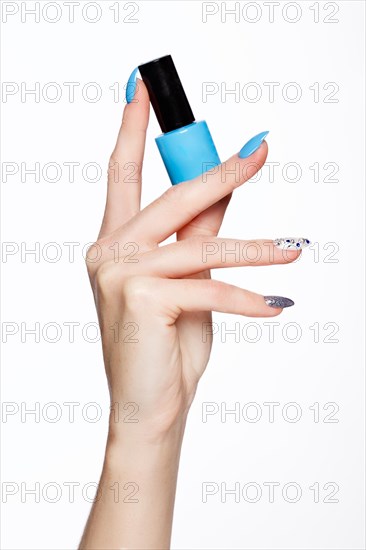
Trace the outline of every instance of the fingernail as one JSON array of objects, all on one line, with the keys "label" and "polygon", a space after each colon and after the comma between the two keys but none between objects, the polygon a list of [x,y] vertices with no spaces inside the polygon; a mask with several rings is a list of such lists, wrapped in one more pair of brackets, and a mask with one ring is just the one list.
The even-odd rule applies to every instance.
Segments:
[{"label": "fingernail", "polygon": [[311,243],[311,241],[305,238],[279,238],[274,240],[274,245],[279,248],[282,249],[292,249],[290,250],[298,249],[296,250],[302,249],[308,247]]},{"label": "fingernail", "polygon": [[138,69],[139,68],[135,68],[132,72],[128,80],[126,87],[126,101],[127,103],[131,103],[134,97],[136,90],[136,76]]},{"label": "fingernail", "polygon": [[294,305],[294,301],[288,298],[279,296],[265,296],[264,299],[267,305],[271,307],[283,308],[290,307]]},{"label": "fingernail", "polygon": [[243,147],[240,151],[238,155],[241,158],[246,158],[248,157],[256,151],[260,146],[266,137],[268,135],[269,131],[265,131],[260,133],[249,140]]}]

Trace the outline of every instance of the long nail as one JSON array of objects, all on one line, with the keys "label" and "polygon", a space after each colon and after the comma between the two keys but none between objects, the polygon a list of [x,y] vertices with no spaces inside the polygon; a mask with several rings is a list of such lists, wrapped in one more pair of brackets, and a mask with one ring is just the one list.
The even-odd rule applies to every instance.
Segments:
[{"label": "long nail", "polygon": [[136,76],[138,69],[139,68],[135,68],[132,72],[128,80],[126,87],[126,101],[127,103],[131,103],[134,98],[134,97],[136,90]]},{"label": "long nail", "polygon": [[290,307],[294,305],[294,301],[288,298],[279,296],[265,296],[264,299],[266,303],[269,307],[283,308]]},{"label": "long nail", "polygon": [[295,249],[299,250],[308,247],[311,243],[311,241],[305,238],[279,238],[274,240],[274,245],[279,248],[282,249],[290,249],[294,250]]},{"label": "long nail", "polygon": [[241,158],[246,158],[248,157],[256,151],[260,146],[269,132],[270,131],[266,131],[260,133],[252,138],[243,146],[238,155]]}]

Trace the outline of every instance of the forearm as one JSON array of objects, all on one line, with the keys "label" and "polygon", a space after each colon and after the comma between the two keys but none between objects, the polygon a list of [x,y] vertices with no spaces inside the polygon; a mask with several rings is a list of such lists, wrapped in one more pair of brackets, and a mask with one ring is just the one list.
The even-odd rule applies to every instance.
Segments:
[{"label": "forearm", "polygon": [[79,549],[119,549],[123,548],[134,549],[169,549],[180,451],[185,426],[181,424],[171,429],[168,433],[156,436],[151,429],[148,436],[144,433],[142,425],[130,425],[117,434],[112,431],[108,439],[104,464],[97,497],[93,507]]}]

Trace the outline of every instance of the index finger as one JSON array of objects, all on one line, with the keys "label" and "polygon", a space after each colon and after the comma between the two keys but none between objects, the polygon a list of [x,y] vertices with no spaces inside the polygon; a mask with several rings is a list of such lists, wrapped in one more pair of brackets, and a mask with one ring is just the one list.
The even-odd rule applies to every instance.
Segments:
[{"label": "index finger", "polygon": [[109,163],[107,197],[104,216],[99,238],[111,233],[136,214],[140,209],[141,187],[141,174],[144,154],[146,134],[149,117],[149,98],[147,90],[142,80],[137,78],[137,82],[134,100],[126,105],[116,144]]}]

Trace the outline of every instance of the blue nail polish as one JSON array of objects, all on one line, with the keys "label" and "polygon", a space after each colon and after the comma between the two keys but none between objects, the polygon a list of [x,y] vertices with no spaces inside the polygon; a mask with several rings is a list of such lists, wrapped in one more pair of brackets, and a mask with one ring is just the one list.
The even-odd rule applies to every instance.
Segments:
[{"label": "blue nail polish", "polygon": [[136,76],[138,69],[139,68],[135,68],[132,72],[128,80],[126,87],[126,101],[127,103],[131,103],[134,97],[136,90]]},{"label": "blue nail polish", "polygon": [[270,131],[266,131],[260,133],[249,140],[243,147],[238,154],[240,158],[246,158],[248,157],[256,151],[260,146],[269,132]]},{"label": "blue nail polish", "polygon": [[219,165],[221,161],[219,157],[208,127],[205,121],[196,121],[171,56],[168,55],[139,66],[140,75],[147,88],[152,106],[154,110],[163,133],[156,138],[156,143],[171,181],[173,185],[195,178]]}]

